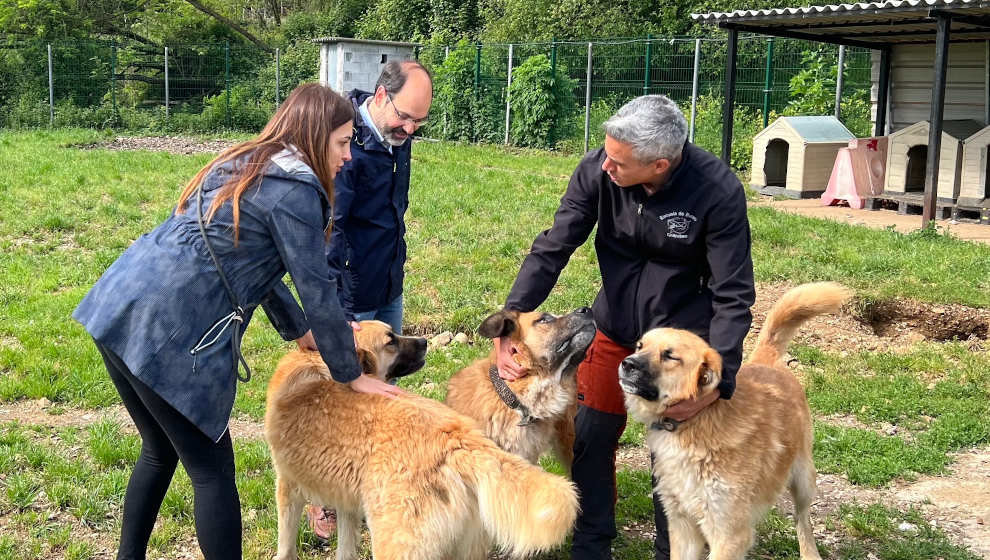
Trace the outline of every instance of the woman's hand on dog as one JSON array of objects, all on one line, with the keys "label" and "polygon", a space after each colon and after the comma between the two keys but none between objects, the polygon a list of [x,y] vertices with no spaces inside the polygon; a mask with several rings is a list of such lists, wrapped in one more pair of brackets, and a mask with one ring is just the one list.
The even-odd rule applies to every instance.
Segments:
[{"label": "woman's hand on dog", "polygon": [[496,355],[496,364],[499,375],[502,379],[513,381],[525,376],[528,372],[528,369],[517,362],[513,356],[517,351],[511,341],[508,337],[499,337],[494,339]]},{"label": "woman's hand on dog", "polygon": [[354,390],[359,393],[376,394],[393,398],[407,393],[397,386],[391,385],[380,380],[366,375],[362,375],[347,384]]},{"label": "woman's hand on dog", "polygon": [[311,330],[309,330],[301,337],[295,340],[298,346],[300,351],[317,351],[318,349],[315,342],[315,339]]}]

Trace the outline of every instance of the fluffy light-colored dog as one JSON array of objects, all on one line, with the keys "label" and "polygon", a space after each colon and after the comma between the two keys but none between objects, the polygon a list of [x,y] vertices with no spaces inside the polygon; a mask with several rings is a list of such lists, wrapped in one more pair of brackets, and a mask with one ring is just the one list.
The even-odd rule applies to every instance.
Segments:
[{"label": "fluffy light-colored dog", "polygon": [[712,560],[743,559],[754,541],[754,526],[773,505],[786,484],[794,500],[801,558],[819,560],[808,509],[816,496],[816,473],[812,457],[812,429],[810,413],[803,387],[780,359],[800,325],[815,315],[836,312],[849,297],[848,289],[832,282],[801,285],[785,293],[770,311],[752,356],[737,374],[735,392],[730,400],[718,400],[672,430],[664,429],[664,411],[673,403],[717,390],[721,369],[721,357],[699,337],[683,330],[657,329],[647,332],[637,345],[637,351],[620,364],[619,378],[631,416],[651,427],[645,440],[655,456],[654,469],[669,523],[672,559],[681,560],[699,559],[707,542]]},{"label": "fluffy light-colored dog", "polygon": [[[504,382],[498,390],[495,384],[501,383],[494,372],[495,352],[455,374],[449,382],[446,403],[456,410],[476,420],[484,433],[503,449],[516,454],[535,464],[543,453],[552,450],[568,471],[573,460],[574,418],[576,407],[576,370],[595,334],[595,326],[589,309],[581,308],[567,315],[555,316],[548,313],[500,311],[485,319],[478,330],[481,335],[490,338],[509,336],[518,350],[515,360],[529,369],[529,374],[518,380]],[[514,409],[498,393],[509,389],[519,405]]]},{"label": "fluffy light-colored dog", "polygon": [[[483,559],[493,543],[512,555],[525,555],[557,546],[565,539],[577,514],[577,496],[572,484],[498,448],[477,429],[474,422],[440,403],[414,395],[394,398],[357,393],[334,380],[317,352],[292,352],[281,360],[268,388],[265,435],[270,447],[277,478],[276,491],[279,539],[277,559],[296,559],[296,541],[302,507],[307,501],[338,509],[338,560],[356,560],[362,515],[367,520],[375,560]],[[397,336],[382,322],[362,322],[362,330],[355,332],[364,371],[383,379],[417,371],[424,363],[426,340]]]}]

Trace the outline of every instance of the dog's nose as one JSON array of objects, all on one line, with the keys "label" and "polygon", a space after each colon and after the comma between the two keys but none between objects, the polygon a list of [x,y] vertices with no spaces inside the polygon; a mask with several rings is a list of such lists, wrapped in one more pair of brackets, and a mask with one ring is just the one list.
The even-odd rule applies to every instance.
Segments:
[{"label": "dog's nose", "polygon": [[574,313],[583,315],[591,313],[591,309],[588,307],[582,307],[575,310]]},{"label": "dog's nose", "polygon": [[625,358],[621,363],[622,368],[629,370],[641,370],[643,365],[641,359],[634,355]]},{"label": "dog's nose", "polygon": [[427,347],[427,343],[428,341],[424,338],[416,338],[415,341],[415,346],[418,351],[425,350]]}]

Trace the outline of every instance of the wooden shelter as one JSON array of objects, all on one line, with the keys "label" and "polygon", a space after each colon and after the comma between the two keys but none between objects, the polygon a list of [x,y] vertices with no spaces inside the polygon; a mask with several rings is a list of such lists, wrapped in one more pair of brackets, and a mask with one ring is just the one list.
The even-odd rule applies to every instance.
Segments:
[{"label": "wooden shelter", "polygon": [[[722,158],[728,162],[731,146],[739,32],[746,32],[873,49],[878,53],[875,69],[877,83],[874,93],[874,136],[882,136],[888,133],[892,76],[891,69],[892,56],[904,49],[931,54],[931,64],[916,65],[911,71],[913,76],[893,78],[904,80],[905,84],[931,83],[930,93],[914,90],[915,98],[903,100],[917,109],[928,109],[929,136],[925,175],[922,218],[924,225],[935,217],[942,137],[949,72],[950,42],[954,52],[978,53],[983,67],[977,75],[964,67],[955,71],[956,76],[967,77],[979,76],[983,81],[981,111],[962,115],[950,111],[950,119],[979,118],[988,121],[990,82],[986,68],[990,61],[990,0],[884,0],[863,3],[691,14],[694,21],[718,26],[727,31],[726,77],[723,116]],[[964,88],[955,88],[956,95],[965,97]],[[950,108],[956,109],[957,103],[951,99]]]},{"label": "wooden shelter", "polygon": [[820,196],[825,190],[839,149],[847,147],[854,136],[839,120],[831,116],[797,116],[779,118],[754,137],[751,186],[764,194],[780,194],[794,198],[812,198]]}]

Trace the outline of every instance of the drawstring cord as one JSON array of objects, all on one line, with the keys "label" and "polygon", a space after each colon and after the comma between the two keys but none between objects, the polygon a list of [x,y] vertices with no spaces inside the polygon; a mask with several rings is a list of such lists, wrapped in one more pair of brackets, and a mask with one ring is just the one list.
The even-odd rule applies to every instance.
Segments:
[{"label": "drawstring cord", "polygon": [[[239,304],[235,294],[227,279],[208,239],[203,217],[202,200],[203,187],[201,183],[197,192],[197,215],[200,232],[206,247],[212,259],[233,307],[233,311],[213,324],[190,352],[194,356],[193,371],[195,372],[198,355],[200,351],[213,345],[222,335],[228,327],[232,327],[232,337],[233,367],[235,376],[242,382],[248,382],[251,378],[251,371],[241,351],[240,342],[244,322],[245,312]],[[204,342],[217,327],[221,327],[209,342]],[[245,373],[242,377],[239,365],[243,365]]]}]

